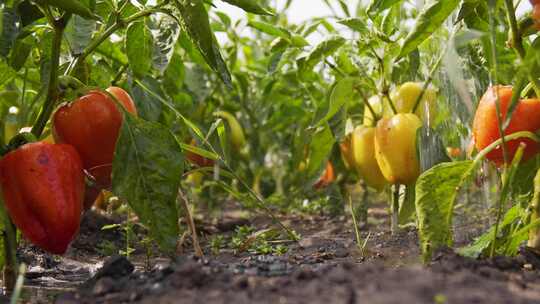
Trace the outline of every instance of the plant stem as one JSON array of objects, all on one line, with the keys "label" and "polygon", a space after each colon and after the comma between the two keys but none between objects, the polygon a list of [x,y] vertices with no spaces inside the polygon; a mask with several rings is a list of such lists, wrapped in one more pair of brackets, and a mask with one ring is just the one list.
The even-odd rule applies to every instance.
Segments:
[{"label": "plant stem", "polygon": [[195,253],[195,255],[199,258],[203,258],[204,254],[200,246],[200,244],[198,238],[196,227],[190,210],[188,202],[184,194],[181,189],[179,189],[179,193],[181,198],[182,204],[183,207],[186,213],[185,215],[188,226],[189,227]]},{"label": "plant stem", "polygon": [[412,113],[416,113],[417,110],[424,95],[426,90],[433,80],[433,78],[434,74],[440,65],[445,54],[445,52],[443,52],[431,70],[427,80],[425,82],[423,86],[422,90],[420,94],[417,98],[415,102],[414,106],[412,110]]},{"label": "plant stem", "polygon": [[[499,226],[502,215],[503,203],[503,196],[499,194],[499,198],[497,202],[497,212],[495,225],[493,237],[490,250],[490,258],[493,258],[495,254],[497,238],[499,230]],[[507,176],[506,172],[503,172],[502,179],[503,188],[505,188],[508,179],[505,177]]]},{"label": "plant stem", "polygon": [[523,47],[521,33],[520,35],[518,24],[516,18],[514,5],[512,0],[505,0],[505,4],[506,8],[507,18],[511,28],[512,42],[513,47],[522,59],[525,55],[525,51]]},{"label": "plant stem", "polygon": [[540,137],[539,137],[534,133],[527,131],[521,131],[514,133],[510,134],[498,139],[482,150],[478,153],[474,159],[474,164],[477,164],[484,159],[487,154],[492,151],[498,146],[504,141],[509,141],[522,138],[527,138],[532,140],[536,142],[540,142]]},{"label": "plant stem", "polygon": [[47,95],[44,104],[34,125],[31,132],[38,138],[40,137],[54,109],[58,96],[58,79],[59,61],[61,49],[62,37],[66,24],[66,20],[70,17],[67,15],[62,18],[54,21],[52,25],[54,30],[54,35],[52,44],[51,63],[48,82]]},{"label": "plant stem", "polygon": [[14,285],[12,296],[11,294],[10,304],[14,304],[19,303],[20,298],[22,289],[23,289],[25,276],[27,267],[26,267],[25,263],[21,264],[18,271],[18,275],[15,286]]},{"label": "plant stem", "polygon": [[[491,44],[491,59],[493,66],[493,72],[494,76],[490,79],[493,83],[493,80],[498,81],[498,71],[497,50],[496,46],[497,38],[496,34],[495,17],[495,12],[492,4],[488,4],[489,10],[489,20]],[[502,124],[502,117],[501,112],[499,91],[495,88],[495,92],[497,99],[495,103],[496,114],[497,120],[497,125],[500,137],[502,140],[502,150],[503,158],[505,165],[508,164],[508,154],[506,144],[504,137],[504,130]]]},{"label": "plant stem", "polygon": [[[523,46],[523,41],[521,33],[519,29],[514,6],[512,0],[505,0],[506,11],[507,15],[507,19],[510,26],[512,43],[512,46],[522,61],[525,59],[526,54],[525,50]],[[529,75],[529,78],[537,96],[540,96],[540,82],[533,76]]]},{"label": "plant stem", "polygon": [[373,107],[369,102],[369,98],[368,100],[365,95],[356,87],[355,86],[355,90],[362,95],[363,100],[364,98],[364,103],[367,108],[370,112],[373,118],[373,125],[376,125],[377,122],[380,118],[375,111]]},{"label": "plant stem", "polygon": [[398,114],[397,108],[396,107],[388,92],[388,90],[389,89],[385,88],[383,94],[388,100],[389,104],[394,115]]},{"label": "plant stem", "polygon": [[5,264],[3,271],[3,281],[5,290],[10,291],[12,290],[14,286],[17,279],[17,262],[16,253],[17,247],[16,234],[16,230],[6,210],[4,201],[0,197],[0,216],[4,227],[3,236]]},{"label": "plant stem", "polygon": [[514,179],[518,164],[519,164],[522,158],[523,154],[526,144],[522,142],[519,147],[514,156],[511,164],[509,168],[505,168],[503,172],[502,179],[502,187],[499,196],[498,204],[497,209],[497,214],[491,248],[490,257],[494,257],[497,246],[497,237],[499,232],[499,228],[503,213],[504,204],[508,196],[510,189],[510,184]]},{"label": "plant stem", "polygon": [[362,247],[360,243],[361,239],[359,228],[352,202],[352,196],[349,194],[348,198],[349,202],[349,210],[350,208],[351,215],[353,222],[357,244],[357,248],[361,251],[362,251]]},{"label": "plant stem", "polygon": [[75,57],[75,58],[68,67],[65,72],[65,75],[71,75],[84,60],[92,53],[105,41],[115,32],[119,29],[135,21],[140,18],[148,16],[154,13],[159,12],[161,7],[165,5],[168,1],[164,1],[163,3],[152,8],[145,10],[140,11],[136,13],[125,19],[118,17],[115,23],[110,26],[100,35],[92,41],[90,43],[83,51],[82,53]]},{"label": "plant stem", "polygon": [[341,69],[326,59],[323,61],[332,69],[338,73],[341,77],[345,77],[347,76],[345,72],[341,71]]},{"label": "plant stem", "polygon": [[392,235],[397,235],[397,234],[399,230],[398,218],[399,210],[399,198],[400,184],[395,184],[392,199],[392,210],[391,227],[391,231]]}]

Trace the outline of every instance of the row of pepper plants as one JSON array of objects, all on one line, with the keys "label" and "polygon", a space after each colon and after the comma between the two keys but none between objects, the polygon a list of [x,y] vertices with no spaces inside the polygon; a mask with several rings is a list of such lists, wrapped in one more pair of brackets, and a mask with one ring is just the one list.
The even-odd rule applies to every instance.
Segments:
[{"label": "row of pepper plants", "polygon": [[[443,0],[430,1],[419,11],[415,1],[375,0],[366,5],[360,1],[354,9],[346,1],[326,2],[332,13],[328,18],[314,18],[297,25],[289,24],[286,13],[292,1],[279,8],[270,1],[224,0],[249,12],[247,20],[234,21],[218,9],[219,1],[185,0],[141,1],[109,0],[9,0],[2,3],[0,54],[0,114],[4,121],[0,182],[2,187],[3,259],[7,279],[16,273],[17,229],[34,244],[53,253],[63,254],[79,229],[81,215],[108,190],[128,205],[164,253],[174,257],[183,227],[178,226],[181,215],[192,223],[183,176],[204,178],[203,195],[228,195],[270,217],[292,240],[299,237],[276,218],[276,209],[318,197],[340,207],[347,198],[346,183],[360,181],[372,191],[387,191],[392,212],[392,231],[413,220],[417,224],[425,261],[439,247],[452,245],[452,217],[458,192],[477,176],[483,159],[489,159],[501,180],[494,227],[461,253],[472,256],[516,253],[520,244],[527,239],[530,247],[538,249],[540,174],[536,179],[540,106],[539,93],[540,41],[538,37],[540,5],[534,0],[524,16],[516,17],[517,1]],[[474,138],[472,153],[464,153],[464,139]],[[322,35],[322,42],[310,45],[309,36]],[[216,32],[228,39],[220,47]]]}]

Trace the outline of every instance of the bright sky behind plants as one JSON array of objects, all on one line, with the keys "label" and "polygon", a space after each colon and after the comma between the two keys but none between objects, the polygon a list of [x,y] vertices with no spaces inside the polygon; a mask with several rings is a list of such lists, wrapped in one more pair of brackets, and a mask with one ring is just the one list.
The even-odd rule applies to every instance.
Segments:
[{"label": "bright sky behind plants", "polygon": [[[332,14],[326,3],[322,0],[293,0],[291,5],[287,12],[288,18],[290,23],[296,24],[315,17],[322,17]],[[222,1],[215,1],[214,4],[217,8],[219,10],[224,12],[234,21],[241,19],[246,20],[246,13],[242,10],[234,6],[228,4]],[[530,11],[530,5],[528,1],[521,1],[517,11],[517,15],[521,15],[525,12]],[[345,0],[349,7],[351,13],[353,13],[359,1],[369,2],[370,0]],[[315,34],[310,36],[308,40],[313,43],[319,42],[322,38]],[[418,8],[422,8],[427,1],[423,0],[417,0],[416,4]],[[218,39],[221,43],[227,40],[225,36],[218,33],[216,33]],[[286,2],[286,0],[276,0],[278,8],[282,8]],[[341,11],[337,3],[334,6],[334,10]],[[330,4],[331,3],[336,1],[329,0]],[[411,3],[414,1],[409,1],[407,2]]]}]

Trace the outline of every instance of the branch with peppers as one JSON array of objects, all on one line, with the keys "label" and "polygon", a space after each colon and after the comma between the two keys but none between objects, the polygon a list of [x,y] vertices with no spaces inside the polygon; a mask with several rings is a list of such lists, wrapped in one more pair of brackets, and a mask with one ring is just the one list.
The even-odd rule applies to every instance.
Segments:
[{"label": "branch with peppers", "polygon": [[[40,248],[55,254],[64,254],[79,229],[82,212],[90,208],[103,189],[110,188],[113,155],[124,113],[119,106],[133,115],[137,113],[134,102],[125,91],[117,87],[111,87],[104,91],[97,88],[88,88],[71,76],[78,66],[118,29],[156,12],[160,12],[167,1],[124,18],[120,18],[124,5],[114,11],[115,21],[97,36],[80,55],[73,58],[64,76],[60,76],[59,65],[63,35],[67,24],[73,14],[89,19],[99,19],[92,12],[78,1],[49,0],[36,2],[53,31],[49,72],[45,99],[38,116],[30,132],[15,135],[5,146],[0,146],[0,182],[3,202],[0,206],[0,212],[4,228],[4,245],[6,261],[4,269],[4,285],[9,291],[15,282],[17,265],[16,254],[16,227],[20,230],[23,236]],[[54,142],[38,141],[51,119]],[[80,98],[59,106],[65,92],[70,90],[74,91]],[[62,13],[53,13],[53,7]]]}]

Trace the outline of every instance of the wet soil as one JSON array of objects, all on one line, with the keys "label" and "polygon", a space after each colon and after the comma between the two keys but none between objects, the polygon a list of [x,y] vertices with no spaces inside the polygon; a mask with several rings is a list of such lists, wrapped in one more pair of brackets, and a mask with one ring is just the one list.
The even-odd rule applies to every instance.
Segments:
[{"label": "wet soil", "polygon": [[118,230],[113,229],[102,231],[101,226],[119,223],[117,219],[93,213],[87,216],[81,230],[81,235],[65,258],[53,258],[31,247],[21,251],[21,258],[30,265],[27,275],[24,302],[29,303],[303,303],[540,303],[540,258],[527,251],[514,258],[499,257],[489,260],[474,260],[458,256],[452,250],[445,250],[436,254],[433,261],[427,267],[420,264],[418,242],[414,228],[404,228],[398,236],[392,236],[388,230],[387,215],[383,208],[371,208],[370,213],[371,224],[361,230],[361,243],[367,238],[366,246],[362,250],[357,246],[352,224],[348,216],[337,217],[297,215],[282,217],[283,222],[291,227],[303,237],[298,243],[291,243],[285,240],[273,240],[289,248],[283,255],[261,254],[251,251],[239,252],[224,245],[217,253],[211,241],[215,235],[222,235],[228,244],[237,227],[248,225],[254,227],[254,234],[275,227],[263,217],[246,217],[242,214],[231,212],[214,221],[197,220],[197,225],[201,233],[205,255],[203,259],[194,258],[188,242],[185,251],[173,261],[164,257],[154,256],[149,261],[145,257],[143,248],[136,248],[129,260],[121,256],[110,256],[106,248],[126,246],[123,234]]}]

